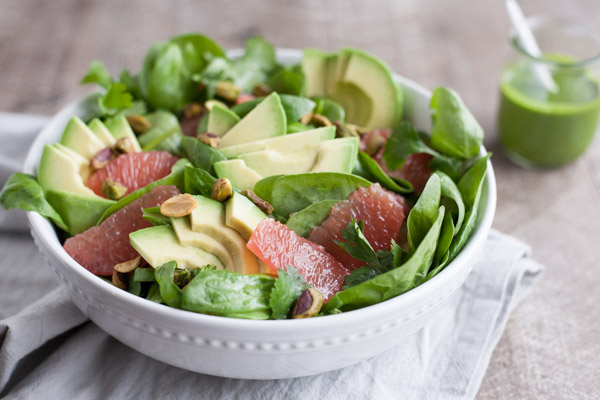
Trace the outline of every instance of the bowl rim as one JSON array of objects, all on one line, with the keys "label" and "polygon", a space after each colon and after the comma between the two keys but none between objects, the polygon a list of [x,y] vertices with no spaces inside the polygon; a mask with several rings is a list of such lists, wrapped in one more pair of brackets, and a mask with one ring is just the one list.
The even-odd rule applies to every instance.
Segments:
[{"label": "bowl rim", "polygon": [[[263,331],[267,328],[275,333],[296,330],[312,330],[319,332],[331,326],[351,325],[369,315],[380,315],[401,309],[403,305],[419,302],[421,297],[427,298],[427,294],[436,293],[445,289],[444,282],[449,281],[451,276],[459,273],[460,264],[475,256],[479,249],[482,248],[488,236],[496,210],[497,192],[495,176],[491,162],[488,159],[488,166],[484,183],[487,189],[486,203],[480,202],[479,208],[484,207],[485,213],[478,216],[477,229],[472,233],[466,244],[454,260],[432,279],[398,296],[370,306],[342,313],[306,319],[266,320],[248,320],[204,314],[173,308],[147,300],[120,289],[95,275],[83,267],[68,255],[58,240],[58,236],[48,237],[42,233],[41,228],[44,224],[51,225],[49,221],[37,213],[29,211],[27,215],[31,230],[36,232],[38,238],[55,257],[68,267],[69,272],[116,300],[127,303],[133,307],[139,307],[141,311],[167,317],[171,320],[180,320],[190,324],[208,325],[220,329],[243,329],[247,331]],[[34,174],[39,161],[35,150],[46,143],[45,137],[49,135],[54,121],[67,115],[72,116],[72,109],[88,101],[98,93],[96,92],[83,96],[61,108],[36,137],[28,151],[24,167],[24,173]],[[431,92],[415,82],[393,72],[395,79],[404,86],[421,95],[430,98]],[[300,49],[276,48],[277,59],[301,59]],[[244,49],[232,49],[227,52],[228,56],[233,58],[243,54]],[[482,144],[481,153],[485,153],[486,149]]]}]

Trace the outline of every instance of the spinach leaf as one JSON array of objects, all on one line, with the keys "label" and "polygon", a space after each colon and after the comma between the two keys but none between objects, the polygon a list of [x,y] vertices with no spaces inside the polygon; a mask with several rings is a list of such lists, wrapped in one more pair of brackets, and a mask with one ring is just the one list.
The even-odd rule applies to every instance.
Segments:
[{"label": "spinach leaf", "polygon": [[360,187],[369,187],[371,183],[363,178],[351,174],[321,172],[317,173],[310,173],[282,176],[273,182],[270,198],[276,213],[288,217],[291,213],[299,211],[313,204],[323,200],[345,200],[349,195]]},{"label": "spinach leaf", "polygon": [[464,219],[465,213],[465,207],[460,190],[451,178],[447,175],[439,171],[434,174],[439,175],[441,187],[441,194],[446,198],[451,200],[455,204],[455,208],[458,214],[457,219],[454,225],[457,232],[461,227]]},{"label": "spinach leaf", "polygon": [[304,290],[310,287],[305,281],[302,275],[300,275],[296,269],[287,265],[286,270],[282,269],[278,269],[278,277],[275,281],[270,294],[269,305],[272,311],[271,319],[286,319],[289,315],[292,307]]},{"label": "spinach leaf", "polygon": [[328,216],[333,205],[340,200],[324,200],[311,205],[300,211],[291,215],[286,224],[287,226],[299,235],[303,237],[308,237],[308,236],[314,227],[320,225]]},{"label": "spinach leaf", "polygon": [[191,311],[239,318],[268,319],[271,315],[269,302],[275,279],[262,274],[248,275],[235,273],[225,270],[215,270],[211,271],[201,271],[189,284],[183,295],[182,308]]},{"label": "spinach leaf", "polygon": [[433,223],[438,216],[438,209],[440,206],[441,188],[440,177],[434,174],[430,177],[425,186],[423,192],[410,212],[407,219],[408,239],[411,251],[414,251],[419,245],[430,229]]},{"label": "spinach leaf", "polygon": [[446,156],[442,154],[438,154],[430,161],[428,165],[431,171],[440,171],[444,173],[453,179],[453,180],[458,181],[462,175],[465,162],[459,158]]},{"label": "spinach leaf", "polygon": [[364,266],[354,270],[349,274],[344,277],[343,290],[348,289],[364,282],[368,280],[373,278],[379,274],[375,269],[369,266]]},{"label": "spinach leaf", "polygon": [[[283,109],[286,114],[286,118],[288,122],[297,121],[303,116],[310,112],[315,107],[315,103],[311,100],[306,98],[287,94],[281,94],[280,98]],[[242,118],[246,115],[260,103],[265,99],[260,97],[234,106],[230,109],[234,112],[241,118]]]},{"label": "spinach leaf", "polygon": [[158,150],[168,151],[172,154],[178,154],[183,134],[181,130],[178,118],[170,112],[164,110],[161,110],[145,115],[152,128],[145,132],[138,137],[138,141],[142,147],[143,151]]},{"label": "spinach leaf", "polygon": [[251,92],[256,84],[266,81],[268,74],[276,67],[275,52],[274,47],[262,38],[257,36],[249,39],[246,44],[246,51],[244,56],[232,62],[231,68],[229,75],[235,83],[247,92]]},{"label": "spinach leaf", "polygon": [[211,174],[215,175],[213,166],[215,162],[226,160],[226,157],[218,150],[206,145],[194,138],[185,136],[181,140],[181,150],[183,154],[195,167],[206,170]]},{"label": "spinach leaf", "polygon": [[273,186],[276,180],[284,175],[274,175],[262,179],[255,184],[253,191],[260,197],[270,203],[271,203],[272,199],[271,194],[272,196]]},{"label": "spinach leaf", "polygon": [[305,96],[306,92],[306,83],[303,71],[300,65],[296,65],[292,66],[278,66],[265,83],[272,89],[280,94],[287,94],[299,96]]},{"label": "spinach leaf", "polygon": [[156,282],[154,282],[150,284],[150,285],[146,299],[160,304],[164,304],[160,291],[160,285]]},{"label": "spinach leaf", "polygon": [[108,89],[104,95],[98,98],[98,106],[103,117],[108,117],[115,116],[116,114],[133,106],[133,96],[127,92],[127,88],[125,84],[119,82],[117,83],[113,83]]},{"label": "spinach leaf", "polygon": [[431,143],[432,147],[447,155],[467,159],[474,157],[479,153],[484,134],[483,130],[475,118],[462,101],[459,95],[451,89],[443,87],[438,87],[433,92],[430,107],[432,113],[433,127],[431,137]]},{"label": "spinach leaf", "polygon": [[436,267],[443,262],[445,257],[447,253],[455,233],[459,231],[454,227],[454,223],[451,212],[446,212],[442,223],[440,235],[433,263],[432,265]]},{"label": "spinach leaf", "polygon": [[75,235],[84,231],[95,225],[98,220],[109,207],[116,203],[115,201],[101,198],[96,198],[91,202],[89,196],[81,195],[63,191],[50,189],[45,191],[45,197],[47,201],[52,207],[61,217],[68,229],[69,235]]},{"label": "spinach leaf", "polygon": [[165,225],[170,226],[170,221],[169,217],[163,216],[160,212],[160,207],[151,207],[143,209],[143,215],[142,215],[144,219],[150,222],[155,226]]},{"label": "spinach leaf", "polygon": [[196,195],[199,194],[206,197],[210,197],[212,189],[213,184],[217,179],[205,170],[188,165],[185,169],[184,175],[185,187],[185,193],[188,193]]},{"label": "spinach leaf", "polygon": [[319,114],[324,116],[332,122],[338,121],[343,123],[345,120],[345,111],[343,107],[338,103],[330,99],[323,97],[313,97],[312,99],[315,101],[316,105],[313,111],[315,114]]},{"label": "spinach leaf", "polygon": [[155,269],[151,267],[149,268],[136,268],[134,271],[133,276],[133,280],[137,282],[156,282],[155,273]]},{"label": "spinach leaf", "polygon": [[97,84],[103,88],[108,89],[114,82],[106,68],[102,62],[96,61],[92,61],[89,67],[88,73],[81,79],[80,84],[93,83]]},{"label": "spinach leaf", "polygon": [[347,311],[369,306],[389,299],[399,295],[417,286],[422,283],[434,257],[441,226],[444,216],[444,207],[441,205],[434,222],[412,256],[403,264],[398,267],[374,277],[348,289],[343,290],[335,294],[323,307],[324,314],[332,313],[336,310]]},{"label": "spinach leaf", "polygon": [[426,145],[422,140],[418,132],[411,123],[407,121],[402,121],[398,127],[394,129],[387,142],[384,150],[383,159],[389,170],[396,170],[401,169],[409,155],[416,153],[426,153],[435,156],[439,154]]},{"label": "spinach leaf", "polygon": [[34,177],[30,175],[22,173],[14,173],[8,180],[0,193],[0,205],[6,209],[18,208],[23,210],[36,212],[43,216],[50,219],[61,229],[65,231],[69,230],[62,218],[45,198],[43,189]]},{"label": "spinach leaf", "polygon": [[[136,296],[140,296],[142,291],[142,285],[140,281],[136,281],[134,277],[134,274],[128,274],[127,277],[128,282],[127,283],[127,291],[132,294]],[[152,269],[153,274],[154,273],[154,269]]]},{"label": "spinach leaf", "polygon": [[314,129],[317,127],[311,124],[307,125],[305,125],[299,122],[292,122],[287,124],[287,130],[286,134],[291,134],[309,130]]},{"label": "spinach leaf", "polygon": [[[127,89],[126,90],[133,95],[134,99],[139,99],[136,101],[134,101],[134,104],[142,101],[138,100],[142,98],[139,85],[139,78],[137,75],[133,75],[126,69],[121,71],[119,78],[119,82],[125,85]],[[141,114],[145,114],[146,112],[145,110],[141,112],[137,111],[134,113]]]},{"label": "spinach leaf", "polygon": [[358,153],[358,160],[363,171],[367,172],[368,176],[372,176],[372,180],[381,184],[385,188],[392,191],[403,194],[413,192],[413,185],[408,181],[400,179],[393,179],[385,173],[378,163],[366,153],[362,151]]},{"label": "spinach leaf", "polygon": [[465,173],[459,182],[458,187],[464,200],[466,209],[467,209],[463,223],[460,229],[456,232],[446,253],[434,269],[429,272],[427,276],[427,281],[436,275],[450,262],[454,259],[466,243],[477,221],[478,209],[480,199],[483,187],[484,178],[487,171],[487,163],[491,155],[491,153],[477,160]]},{"label": "spinach leaf", "polygon": [[174,274],[177,264],[175,261],[171,261],[155,269],[155,278],[159,285],[160,296],[165,303],[171,307],[176,308],[181,308],[183,295],[182,291],[174,282]]},{"label": "spinach leaf", "polygon": [[180,159],[173,166],[170,174],[163,178],[149,184],[148,185],[133,192],[118,201],[107,209],[103,214],[97,224],[98,225],[111,215],[152,190],[154,187],[166,185],[175,185],[182,193],[184,190],[184,168],[191,163],[185,159]]}]

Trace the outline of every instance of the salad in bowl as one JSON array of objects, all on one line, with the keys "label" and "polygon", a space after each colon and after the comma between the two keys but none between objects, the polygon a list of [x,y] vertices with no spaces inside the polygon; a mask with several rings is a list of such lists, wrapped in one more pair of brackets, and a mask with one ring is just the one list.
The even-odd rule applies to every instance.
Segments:
[{"label": "salad in bowl", "polygon": [[424,133],[404,117],[412,100],[399,80],[382,60],[362,50],[345,48],[333,53],[307,48],[295,62],[280,63],[274,48],[260,37],[250,38],[244,53],[229,57],[217,43],[203,35],[189,33],[151,47],[138,74],[124,70],[115,79],[100,62],[93,62],[81,83],[99,85],[101,89],[81,102],[85,115],[71,115],[57,142],[42,142],[35,174],[16,173],[3,188],[0,200],[3,208],[20,208],[37,213],[51,221],[63,251],[84,269],[126,293],[172,308],[213,316],[258,320],[321,318],[371,306],[395,298],[435,278],[460,254],[476,226],[490,155],[482,148],[483,130],[455,91],[441,86],[433,91],[428,106],[431,130]]}]

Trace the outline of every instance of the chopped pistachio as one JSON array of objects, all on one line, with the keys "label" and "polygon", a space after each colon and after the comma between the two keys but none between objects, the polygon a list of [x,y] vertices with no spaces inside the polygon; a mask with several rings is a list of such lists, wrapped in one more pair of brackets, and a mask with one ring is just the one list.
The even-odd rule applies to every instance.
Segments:
[{"label": "chopped pistachio", "polygon": [[255,204],[262,211],[267,215],[271,215],[273,213],[274,209],[272,205],[268,202],[257,195],[251,190],[245,190],[240,193],[245,196]]},{"label": "chopped pistachio", "polygon": [[128,287],[127,282],[127,278],[126,274],[121,273],[115,270],[113,270],[112,277],[112,281],[113,285],[123,290],[127,290]]},{"label": "chopped pistachio", "polygon": [[160,207],[160,213],[165,216],[174,218],[186,216],[191,214],[193,210],[197,207],[197,201],[192,195],[188,194],[181,194],[174,196],[162,203]]},{"label": "chopped pistachio", "polygon": [[186,105],[183,110],[183,114],[185,118],[191,118],[203,114],[205,110],[203,106],[199,103],[197,103],[193,102]]},{"label": "chopped pistachio", "polygon": [[253,89],[252,94],[257,97],[263,97],[268,95],[272,93],[272,89],[267,85],[264,83],[259,83],[255,85]]},{"label": "chopped pistachio", "polygon": [[373,131],[369,136],[367,140],[365,152],[369,155],[372,156],[376,155],[383,147],[386,143],[386,139],[377,131]]},{"label": "chopped pistachio", "polygon": [[320,114],[313,114],[310,120],[311,123],[318,127],[320,127],[331,126],[332,124],[327,117],[324,116]]},{"label": "chopped pistachio", "polygon": [[136,152],[135,146],[134,145],[132,141],[133,140],[128,137],[122,137],[117,140],[114,146],[114,150],[118,153],[123,154]]},{"label": "chopped pistachio", "polygon": [[310,123],[313,116],[313,111],[310,111],[302,117],[300,119],[300,123],[304,125],[306,125]]},{"label": "chopped pistachio", "polygon": [[212,187],[211,194],[211,199],[221,202],[223,202],[230,198],[232,194],[232,186],[230,181],[226,178],[221,178],[216,180]]},{"label": "chopped pistachio", "polygon": [[336,126],[336,137],[359,137],[359,136],[358,132],[354,129],[354,126],[347,124],[345,124],[339,121],[335,121],[333,124]]},{"label": "chopped pistachio", "polygon": [[292,314],[292,318],[297,319],[304,318],[308,318],[315,317],[320,311],[322,307],[323,303],[323,296],[318,290],[313,288],[308,289],[304,290],[298,299],[294,307]]},{"label": "chopped pistachio", "polygon": [[216,92],[217,95],[225,100],[230,102],[234,102],[241,93],[241,88],[234,83],[230,81],[219,81],[217,85]]},{"label": "chopped pistachio", "polygon": [[141,257],[139,256],[135,258],[118,264],[114,265],[114,270],[120,273],[128,273],[133,271],[141,265]]},{"label": "chopped pistachio", "polygon": [[220,137],[214,133],[206,132],[197,136],[198,140],[204,144],[209,146],[213,148],[217,148],[220,144]]},{"label": "chopped pistachio", "polygon": [[104,196],[109,199],[114,200],[118,200],[125,196],[127,192],[128,187],[119,182],[110,178],[106,178],[103,182],[101,187],[101,191]]},{"label": "chopped pistachio", "polygon": [[152,128],[152,126],[148,120],[142,116],[138,114],[127,114],[126,118],[133,131],[138,135],[146,132]]}]

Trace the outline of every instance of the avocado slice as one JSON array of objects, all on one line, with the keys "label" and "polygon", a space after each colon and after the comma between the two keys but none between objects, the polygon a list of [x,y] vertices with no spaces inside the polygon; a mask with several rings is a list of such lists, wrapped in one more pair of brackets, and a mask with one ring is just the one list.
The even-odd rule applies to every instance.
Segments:
[{"label": "avocado slice", "polygon": [[330,172],[351,173],[356,164],[359,142],[358,138],[354,137],[347,137],[326,141],[320,144],[316,162],[309,171],[311,172]]},{"label": "avocado slice", "polygon": [[96,136],[81,119],[74,115],[70,120],[64,130],[60,142],[61,144],[75,151],[84,157],[89,160],[94,157],[97,153],[105,147],[101,140],[96,137]]},{"label": "avocado slice", "polygon": [[255,184],[263,178],[255,171],[247,166],[243,159],[231,159],[227,160],[219,161],[213,164],[216,173],[219,178],[227,178],[231,181],[232,186],[240,190],[252,190]]},{"label": "avocado slice", "polygon": [[211,237],[203,233],[192,231],[189,216],[174,218],[170,219],[172,226],[181,245],[188,246],[197,247],[207,252],[215,255],[223,264],[226,270],[235,271],[235,264],[228,250],[223,244]]},{"label": "avocado slice", "polygon": [[282,135],[286,134],[287,125],[286,116],[278,94],[274,92],[268,96],[259,104],[227,132],[221,139],[220,147],[226,147]]},{"label": "avocado slice", "polygon": [[97,224],[103,214],[116,201],[102,198],[98,196],[93,197],[80,195],[59,190],[50,189],[45,192],[46,199],[59,214],[68,227],[68,234],[75,235],[84,231]]},{"label": "avocado slice", "polygon": [[313,144],[332,139],[335,137],[335,126],[327,126],[286,135],[228,147],[218,149],[228,158],[236,157],[246,153],[270,149],[277,151],[284,154],[307,145]]},{"label": "avocado slice", "polygon": [[248,240],[258,224],[261,221],[267,217],[265,213],[261,210],[250,200],[245,196],[239,193],[233,193],[232,197],[226,202],[225,211],[225,222],[227,226],[235,230],[241,235],[244,240]]},{"label": "avocado slice", "polygon": [[401,88],[396,85],[389,67],[380,59],[361,50],[346,48],[341,50],[336,54],[330,54],[309,49],[304,51],[302,66],[306,77],[309,96],[323,95],[336,101],[342,105],[346,112],[347,121],[364,127],[368,129],[394,127],[401,121],[403,104]]},{"label": "avocado slice", "polygon": [[246,241],[239,234],[239,233],[225,224],[225,206],[220,202],[201,196],[194,196],[198,204],[190,216],[191,226],[193,231],[203,233],[222,243],[230,253],[235,265],[235,272],[246,274],[259,273],[259,264],[257,258],[246,246]]},{"label": "avocado slice", "polygon": [[132,246],[152,267],[156,268],[170,261],[176,261],[179,268],[183,268],[192,269],[210,264],[215,266],[219,269],[226,269],[217,257],[197,247],[185,246],[180,244],[174,231],[170,226],[163,225],[143,229],[130,233],[130,242]]},{"label": "avocado slice", "polygon": [[141,152],[142,150],[137,138],[134,133],[124,115],[122,115],[109,119],[106,123],[106,125],[112,135],[116,140],[120,139],[124,137],[128,137],[132,141],[134,148],[137,152]]},{"label": "avocado slice", "polygon": [[93,120],[88,123],[88,126],[92,132],[96,135],[97,138],[101,140],[105,147],[113,147],[116,141],[106,126],[98,118],[94,118]]},{"label": "avocado slice", "polygon": [[274,150],[265,150],[244,154],[239,157],[247,164],[245,165],[254,170],[263,177],[279,174],[296,174],[310,171],[316,160],[318,152],[318,146],[315,145],[311,146],[306,146],[291,153],[283,154]]},{"label": "avocado slice", "polygon": [[99,197],[92,190],[85,186],[80,171],[80,166],[66,153],[55,146],[45,145],[43,151],[38,170],[38,181],[45,191],[51,190],[58,190],[81,195],[88,197]]},{"label": "avocado slice", "polygon": [[63,145],[59,143],[54,143],[52,146],[59,150],[68,156],[73,161],[77,164],[79,174],[84,182],[86,182],[91,173],[89,165],[89,161],[84,157],[78,153]]},{"label": "avocado slice", "polygon": [[215,134],[220,137],[221,137],[237,124],[240,120],[239,116],[228,108],[217,103],[218,104],[213,104],[212,108],[208,116],[208,123],[206,131]]}]

